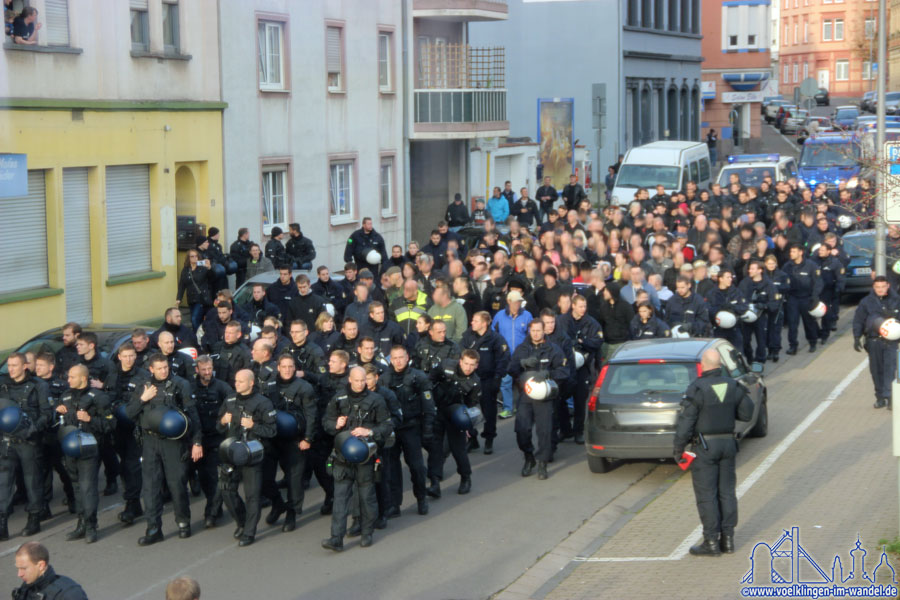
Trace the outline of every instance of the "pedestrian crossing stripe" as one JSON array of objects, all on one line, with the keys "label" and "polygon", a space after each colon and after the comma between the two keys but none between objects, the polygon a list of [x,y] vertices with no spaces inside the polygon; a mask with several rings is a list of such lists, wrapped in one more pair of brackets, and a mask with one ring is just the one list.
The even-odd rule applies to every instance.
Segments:
[{"label": "pedestrian crossing stripe", "polygon": [[727,393],[728,383],[718,383],[716,384],[712,384],[712,388],[715,393],[719,399],[720,403],[724,402],[726,391]]}]

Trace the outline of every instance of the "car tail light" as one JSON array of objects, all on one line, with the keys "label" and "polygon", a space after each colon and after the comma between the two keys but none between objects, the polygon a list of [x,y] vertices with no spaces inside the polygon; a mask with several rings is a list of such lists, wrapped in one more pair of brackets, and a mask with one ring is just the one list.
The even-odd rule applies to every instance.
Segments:
[{"label": "car tail light", "polygon": [[605,448],[604,446],[600,445],[592,445],[592,448],[596,450],[604,450]]},{"label": "car tail light", "polygon": [[662,364],[666,362],[665,359],[640,359],[637,364]]},{"label": "car tail light", "polygon": [[697,377],[700,377],[702,374],[702,367],[700,363],[696,363],[696,369]]},{"label": "car tail light", "polygon": [[589,399],[587,408],[590,413],[596,410],[597,397],[601,388],[609,367],[609,364],[603,366],[599,374],[593,391]]}]

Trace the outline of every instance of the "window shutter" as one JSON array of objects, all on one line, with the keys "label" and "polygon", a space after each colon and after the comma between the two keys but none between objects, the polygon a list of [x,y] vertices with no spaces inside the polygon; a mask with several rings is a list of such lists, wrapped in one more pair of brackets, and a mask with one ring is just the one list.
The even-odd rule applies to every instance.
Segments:
[{"label": "window shutter", "polygon": [[341,29],[336,27],[328,27],[326,40],[327,50],[327,72],[341,72],[342,68],[341,52],[342,48],[341,41]]},{"label": "window shutter", "polygon": [[67,0],[45,0],[44,12],[45,11],[43,20],[47,29],[47,41],[48,45],[57,46],[69,46],[68,11]]},{"label": "window shutter", "polygon": [[90,230],[88,172],[87,168],[65,168],[63,172],[64,242],[65,264],[65,286],[66,320],[83,323],[92,322],[92,284]]},{"label": "window shutter", "polygon": [[138,10],[148,10],[148,0],[130,0],[130,8]]},{"label": "window shutter", "polygon": [[28,193],[24,197],[0,199],[0,220],[8,234],[0,236],[0,256],[5,257],[0,263],[0,293],[12,292],[48,286],[46,203],[44,174],[43,170],[28,171]]},{"label": "window shutter", "polygon": [[108,273],[109,277],[151,271],[150,208],[149,179],[149,167],[145,165],[107,166],[106,175]]}]

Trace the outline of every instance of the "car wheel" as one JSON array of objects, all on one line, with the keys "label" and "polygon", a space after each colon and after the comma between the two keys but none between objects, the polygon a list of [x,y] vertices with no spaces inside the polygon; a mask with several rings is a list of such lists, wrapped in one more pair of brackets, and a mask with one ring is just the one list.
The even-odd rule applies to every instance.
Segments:
[{"label": "car wheel", "polygon": [[606,458],[587,455],[589,470],[594,473],[605,473],[609,471],[611,467],[611,461]]},{"label": "car wheel", "polygon": [[764,437],[767,435],[768,425],[767,404],[767,400],[764,396],[763,402],[758,415],[757,422],[749,434],[752,437]]}]

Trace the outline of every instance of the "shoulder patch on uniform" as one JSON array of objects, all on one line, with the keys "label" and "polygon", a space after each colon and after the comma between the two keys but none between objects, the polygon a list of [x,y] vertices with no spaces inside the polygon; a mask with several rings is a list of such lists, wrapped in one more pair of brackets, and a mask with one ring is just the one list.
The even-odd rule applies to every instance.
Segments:
[{"label": "shoulder patch on uniform", "polygon": [[319,368],[319,372],[324,374],[326,371],[326,370],[324,366],[320,366]]},{"label": "shoulder patch on uniform", "polygon": [[268,413],[268,416],[272,416],[273,417],[277,415],[277,410],[273,410]]},{"label": "shoulder patch on uniform", "polygon": [[431,399],[432,395],[431,396],[431,391],[425,391],[424,393],[424,397],[427,399]]},{"label": "shoulder patch on uniform", "polygon": [[508,350],[508,346],[506,344],[502,344],[502,346],[501,346],[503,351],[507,351]]},{"label": "shoulder patch on uniform", "polygon": [[113,419],[113,415],[112,414],[108,414],[105,418],[108,420],[109,420]]}]

